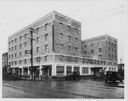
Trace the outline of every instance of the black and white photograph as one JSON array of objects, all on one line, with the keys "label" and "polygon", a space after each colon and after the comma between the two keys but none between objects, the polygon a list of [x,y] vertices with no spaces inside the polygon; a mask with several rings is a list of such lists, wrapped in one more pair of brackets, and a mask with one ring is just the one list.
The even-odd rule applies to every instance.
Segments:
[{"label": "black and white photograph", "polygon": [[16,0],[4,0],[0,2],[0,35],[1,68],[1,94],[2,100],[7,100],[12,99],[19,100],[17,99],[28,100],[32,99],[36,100],[40,99],[43,100],[50,99],[48,100],[65,99],[77,99],[81,100],[86,99],[100,100],[111,99],[115,99],[120,101],[124,101],[126,97],[125,91],[126,87],[125,73],[126,69],[125,58],[126,55],[124,50],[127,45],[128,44],[124,44],[126,40],[127,30],[126,22],[127,16],[127,0],[36,0]]}]

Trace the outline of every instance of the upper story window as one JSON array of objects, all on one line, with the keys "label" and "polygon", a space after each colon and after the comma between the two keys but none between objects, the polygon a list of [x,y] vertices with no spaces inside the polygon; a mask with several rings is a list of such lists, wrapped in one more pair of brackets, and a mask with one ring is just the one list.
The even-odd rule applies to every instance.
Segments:
[{"label": "upper story window", "polygon": [[71,36],[68,36],[68,40],[71,41]]},{"label": "upper story window", "polygon": [[36,48],[36,53],[39,53],[39,47]]},{"label": "upper story window", "polygon": [[78,51],[78,48],[76,47],[74,47],[75,51]]},{"label": "upper story window", "polygon": [[37,37],[36,40],[37,43],[39,43],[39,37]]},{"label": "upper story window", "polygon": [[17,50],[17,46],[15,46],[15,50]]},{"label": "upper story window", "polygon": [[48,51],[48,45],[49,44],[45,45],[45,51]]},{"label": "upper story window", "polygon": [[40,33],[39,32],[39,28],[36,29],[36,34]]},{"label": "upper story window", "polygon": [[20,36],[20,42],[22,40],[22,36]]},{"label": "upper story window", "polygon": [[71,46],[68,46],[68,50],[71,50]]},{"label": "upper story window", "polygon": [[24,34],[24,38],[26,39],[27,38],[27,34]]},{"label": "upper story window", "polygon": [[24,64],[27,64],[27,60],[25,58],[24,60]]},{"label": "upper story window", "polygon": [[17,37],[15,40],[15,44],[17,41]]},{"label": "upper story window", "polygon": [[11,42],[9,40],[9,46]]},{"label": "upper story window", "polygon": [[13,41],[12,39],[12,43],[13,45]]},{"label": "upper story window", "polygon": [[91,47],[95,46],[93,45],[95,44],[91,43]]},{"label": "upper story window", "polygon": [[22,56],[22,52],[18,53],[21,55],[19,56]]},{"label": "upper story window", "polygon": [[94,52],[94,50],[92,48],[91,51],[92,55]]},{"label": "upper story window", "polygon": [[85,55],[87,53],[85,49],[84,52]]},{"label": "upper story window", "polygon": [[48,40],[48,34],[45,34],[45,41]]},{"label": "upper story window", "polygon": [[13,52],[13,48],[12,46],[12,50]]},{"label": "upper story window", "polygon": [[71,29],[71,26],[67,25],[68,29]]},{"label": "upper story window", "polygon": [[78,38],[75,38],[76,43],[78,40]]},{"label": "upper story window", "polygon": [[102,48],[99,48],[99,52],[102,52]]},{"label": "upper story window", "polygon": [[15,53],[15,59],[17,57],[17,53]]},{"label": "upper story window", "polygon": [[63,26],[63,23],[61,22],[59,22],[60,26]]},{"label": "upper story window", "polygon": [[45,25],[45,29],[46,31],[48,27],[48,23],[46,23]]},{"label": "upper story window", "polygon": [[20,50],[22,48],[22,44],[20,44]]},{"label": "upper story window", "polygon": [[24,46],[26,47],[27,46],[27,42],[24,42]]}]

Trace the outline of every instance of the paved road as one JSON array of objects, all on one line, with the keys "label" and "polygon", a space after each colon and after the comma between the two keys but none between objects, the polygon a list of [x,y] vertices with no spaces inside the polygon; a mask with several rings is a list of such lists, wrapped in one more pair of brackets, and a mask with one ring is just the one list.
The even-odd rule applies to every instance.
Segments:
[{"label": "paved road", "polygon": [[3,81],[2,94],[3,98],[98,98],[96,99],[100,98],[115,99],[115,98],[119,99],[124,98],[124,88],[120,87],[111,87],[107,85],[102,81],[96,81],[92,80],[88,79],[90,80],[71,81]]}]

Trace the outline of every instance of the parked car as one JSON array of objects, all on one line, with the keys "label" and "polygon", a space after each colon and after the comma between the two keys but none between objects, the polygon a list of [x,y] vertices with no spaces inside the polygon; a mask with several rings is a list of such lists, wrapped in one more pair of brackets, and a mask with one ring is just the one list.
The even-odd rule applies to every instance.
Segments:
[{"label": "parked car", "polygon": [[118,82],[122,82],[124,78],[124,77],[121,76],[119,72],[113,71],[107,71],[106,74],[105,81],[106,83],[110,82],[114,83]]},{"label": "parked car", "polygon": [[79,72],[72,72],[68,74],[65,78],[67,80],[80,80],[80,76]]}]

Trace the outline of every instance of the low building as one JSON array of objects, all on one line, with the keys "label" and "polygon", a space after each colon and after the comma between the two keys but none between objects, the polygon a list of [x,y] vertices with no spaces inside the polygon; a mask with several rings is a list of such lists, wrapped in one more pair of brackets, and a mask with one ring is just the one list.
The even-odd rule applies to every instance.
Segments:
[{"label": "low building", "polygon": [[3,79],[6,78],[9,67],[8,64],[8,52],[6,52],[2,54],[2,73]]}]

